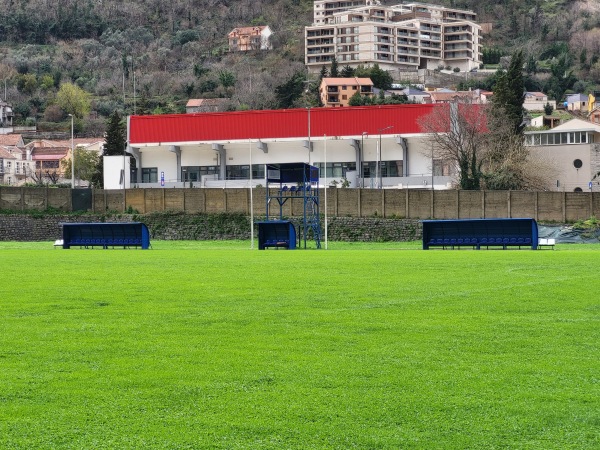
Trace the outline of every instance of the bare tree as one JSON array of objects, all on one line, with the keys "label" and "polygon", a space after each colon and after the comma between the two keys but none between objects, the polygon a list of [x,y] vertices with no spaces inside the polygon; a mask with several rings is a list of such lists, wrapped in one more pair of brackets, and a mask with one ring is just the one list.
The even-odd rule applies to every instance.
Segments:
[{"label": "bare tree", "polygon": [[556,169],[552,162],[537,155],[532,155],[526,145],[522,134],[515,132],[513,124],[503,108],[491,105],[472,104],[466,101],[437,106],[433,112],[419,121],[422,129],[429,134],[429,141],[434,159],[441,160],[442,165],[449,165],[455,169],[458,188],[468,190],[486,189],[493,190],[525,190],[546,189],[556,176]]},{"label": "bare tree", "polygon": [[452,165],[458,177],[457,184],[460,189],[471,190],[477,190],[481,188],[482,174],[481,170],[485,155],[485,139],[483,134],[486,124],[485,108],[481,105],[454,102],[449,104],[442,104],[435,107],[431,113],[420,120],[420,126],[429,136],[429,140],[434,159],[442,160],[444,164]]}]

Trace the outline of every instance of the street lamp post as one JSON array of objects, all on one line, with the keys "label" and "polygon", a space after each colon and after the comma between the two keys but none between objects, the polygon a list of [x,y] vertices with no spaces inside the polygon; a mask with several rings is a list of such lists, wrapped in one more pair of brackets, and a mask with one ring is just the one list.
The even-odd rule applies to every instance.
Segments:
[{"label": "street lamp post", "polygon": [[68,114],[71,119],[71,167],[72,189],[76,188],[75,187],[75,171],[74,167],[75,165],[74,144],[74,117],[72,114]]},{"label": "street lamp post", "polygon": [[379,129],[379,143],[377,156],[376,175],[376,179],[378,180],[379,188],[380,189],[382,189],[382,176],[380,164],[381,164],[382,154],[382,133],[387,130],[393,128],[393,126],[388,126],[381,129]]}]

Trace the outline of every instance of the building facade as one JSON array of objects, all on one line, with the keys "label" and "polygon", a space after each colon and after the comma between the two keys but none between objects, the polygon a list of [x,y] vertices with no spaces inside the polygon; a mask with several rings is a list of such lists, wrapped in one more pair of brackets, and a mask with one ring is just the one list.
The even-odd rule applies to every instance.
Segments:
[{"label": "building facade", "polygon": [[269,26],[254,26],[252,27],[241,27],[233,29],[228,35],[229,45],[229,52],[259,50],[268,50],[272,49],[271,39],[272,32]]},{"label": "building facade", "polygon": [[373,97],[373,83],[370,78],[362,78],[355,77],[351,78],[323,78],[319,89],[319,93],[322,104],[326,107],[343,107],[348,106],[351,97],[358,93],[362,96],[369,97]]},{"label": "building facade", "polygon": [[476,14],[471,11],[455,9],[421,3],[411,3],[385,7],[374,1],[350,2],[320,1],[315,3],[315,24],[305,28],[305,62],[309,70],[314,73],[329,65],[334,57],[339,64],[353,66],[378,64],[383,70],[398,70],[434,69],[449,66],[465,72],[478,67],[482,61],[481,27],[475,22]]},{"label": "building facade", "polygon": [[[135,157],[137,169],[128,187],[247,187],[251,177],[254,184],[264,184],[264,164],[305,162],[320,167],[322,179],[348,183],[354,187],[377,188],[431,188],[433,182],[436,189],[448,189],[451,185],[452,178],[443,174],[433,177],[432,166],[441,167],[441,162],[432,161],[430,148],[423,136],[417,119],[430,113],[437,105],[385,105],[341,108],[318,108],[263,111],[244,111],[213,114],[149,116],[132,116],[128,118],[128,151]],[[120,171],[124,163],[116,163],[115,173],[105,175],[106,187],[122,188]]]}]

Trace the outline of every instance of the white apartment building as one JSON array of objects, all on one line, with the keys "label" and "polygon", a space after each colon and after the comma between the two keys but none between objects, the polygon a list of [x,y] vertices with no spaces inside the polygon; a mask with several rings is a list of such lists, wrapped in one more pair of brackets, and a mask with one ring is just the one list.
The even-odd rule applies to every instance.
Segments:
[{"label": "white apartment building", "polygon": [[323,1],[314,2],[314,25],[305,28],[305,62],[311,73],[319,72],[323,66],[328,66],[334,57],[340,65],[353,67],[377,64],[384,70],[399,70],[435,69],[441,66],[455,68],[466,71],[479,67],[482,60],[481,45],[481,28],[475,21],[477,16],[474,12],[421,3],[402,4],[393,6],[383,6],[375,1]]}]

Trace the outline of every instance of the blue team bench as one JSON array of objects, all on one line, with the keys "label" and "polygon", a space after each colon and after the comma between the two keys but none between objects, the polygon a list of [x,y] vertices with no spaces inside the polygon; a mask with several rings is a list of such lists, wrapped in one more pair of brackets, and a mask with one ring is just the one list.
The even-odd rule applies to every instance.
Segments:
[{"label": "blue team bench", "polygon": [[294,225],[288,221],[273,220],[271,221],[257,222],[258,228],[258,237],[259,251],[271,247],[275,248],[296,249],[296,231]]},{"label": "blue team bench", "polygon": [[513,219],[470,219],[448,220],[429,220],[423,221],[423,249],[427,250],[432,247],[451,248],[469,247],[477,249],[493,247],[500,247],[506,250],[509,246],[516,247],[528,247],[535,250],[538,245],[538,232],[536,220],[529,218],[515,218]]},{"label": "blue team bench", "polygon": [[105,249],[109,247],[140,247],[143,249],[148,249],[150,245],[150,237],[148,229],[145,224],[138,222],[128,222],[126,223],[63,223],[63,232],[62,247],[67,250],[72,246],[78,246],[87,248],[98,246]]}]

